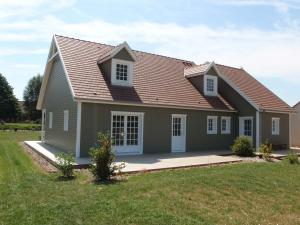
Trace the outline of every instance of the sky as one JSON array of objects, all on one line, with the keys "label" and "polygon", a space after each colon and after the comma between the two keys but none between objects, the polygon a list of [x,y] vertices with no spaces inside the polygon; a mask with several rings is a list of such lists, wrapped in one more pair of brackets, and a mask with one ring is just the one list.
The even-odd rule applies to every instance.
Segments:
[{"label": "sky", "polygon": [[0,71],[13,87],[16,97],[21,100],[23,95],[23,91],[29,79],[39,73],[43,75],[52,36],[56,34],[114,45],[127,41],[132,49],[155,53],[192,61],[198,64],[210,61],[235,67],[242,67],[286,102],[292,106],[300,100],[300,0],[200,0],[196,1],[184,0],[129,0],[125,1],[103,0],[87,0],[83,1],[69,0],[0,0]]}]

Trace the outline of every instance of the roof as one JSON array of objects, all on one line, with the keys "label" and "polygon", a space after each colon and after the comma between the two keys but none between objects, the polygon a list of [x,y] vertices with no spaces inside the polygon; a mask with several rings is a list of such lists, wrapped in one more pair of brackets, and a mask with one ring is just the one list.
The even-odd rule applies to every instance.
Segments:
[{"label": "roof", "polygon": [[294,105],[293,108],[296,108],[300,103],[300,101]]},{"label": "roof", "polygon": [[228,79],[235,85],[237,89],[244,93],[253,103],[257,105],[260,110],[285,112],[289,112],[293,111],[291,107],[271,91],[258,81],[256,79],[243,69],[236,68],[218,64],[215,64],[219,72]]},{"label": "roof", "polygon": [[212,64],[208,62],[206,62],[206,63],[198,65],[195,65],[184,69],[184,76],[188,77],[198,75],[204,75],[210,68]]},{"label": "roof", "polygon": [[213,97],[205,96],[196,89],[189,80],[183,75],[203,74],[213,66],[222,78],[236,90],[251,104],[260,110],[265,110],[283,112],[291,112],[292,108],[249,74],[245,70],[213,63],[206,63],[197,66],[194,62],[148,53],[139,51],[131,50],[125,41],[124,43],[135,58],[133,82],[133,87],[128,87],[112,86],[106,78],[99,68],[98,63],[112,56],[120,46],[113,46],[61,36],[55,35],[54,38],[60,52],[67,74],[73,96],[75,100],[82,100],[100,102],[113,102],[135,104],[142,104],[167,107],[165,106],[201,109],[234,111],[235,109],[221,96]]},{"label": "roof", "polygon": [[102,55],[107,55],[107,52],[111,52],[114,46],[80,40],[56,35],[55,38],[59,47],[61,54],[74,94],[75,100],[102,101],[108,102],[139,103],[151,105],[180,107],[200,109],[219,110],[225,110],[234,111],[235,109],[224,99],[220,96],[216,97],[209,97],[205,96],[195,89],[191,82],[183,76],[184,68],[195,64],[192,62],[144,52],[132,50],[136,58],[134,66],[133,87],[123,87],[111,85],[99,68],[97,62]]}]

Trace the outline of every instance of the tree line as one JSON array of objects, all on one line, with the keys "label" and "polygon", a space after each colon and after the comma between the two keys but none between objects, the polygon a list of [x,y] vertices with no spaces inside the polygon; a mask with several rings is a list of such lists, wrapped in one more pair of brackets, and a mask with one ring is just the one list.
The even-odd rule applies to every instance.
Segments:
[{"label": "tree line", "polygon": [[30,79],[27,84],[24,90],[23,95],[24,102],[20,102],[23,104],[20,104],[14,94],[12,86],[8,82],[6,78],[0,72],[0,122],[12,122],[27,121],[31,121],[39,123],[41,118],[41,111],[37,110],[36,111],[36,107],[43,78],[40,74],[38,74]]}]

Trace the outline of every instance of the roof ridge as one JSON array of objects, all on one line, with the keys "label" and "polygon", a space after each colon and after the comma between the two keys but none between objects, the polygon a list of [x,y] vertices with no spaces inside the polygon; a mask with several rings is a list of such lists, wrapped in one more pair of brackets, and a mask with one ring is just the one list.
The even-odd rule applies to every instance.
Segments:
[{"label": "roof ridge", "polygon": [[218,63],[214,63],[217,65],[231,68],[239,70],[241,70],[245,71],[245,69],[243,67],[239,68],[238,67],[230,66]]},{"label": "roof ridge", "polygon": [[[164,55],[161,55],[156,53],[152,53],[144,51],[136,50],[132,49],[132,51],[142,53],[149,54],[151,55],[163,57],[171,59],[178,60],[184,62],[196,64],[193,61],[189,60],[181,59],[177,58]],[[119,45],[113,45],[101,43],[93,41],[83,40],[84,39],[70,37],[56,34],[53,35],[61,37],[66,38],[67,38],[80,41],[92,43],[97,44],[103,45],[115,48],[116,47]]]}]

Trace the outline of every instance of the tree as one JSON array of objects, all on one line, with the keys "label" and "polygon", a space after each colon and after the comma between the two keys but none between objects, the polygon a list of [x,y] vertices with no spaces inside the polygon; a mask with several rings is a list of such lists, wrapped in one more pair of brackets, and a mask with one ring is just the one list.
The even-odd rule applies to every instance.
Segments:
[{"label": "tree", "polygon": [[24,109],[27,115],[28,119],[35,121],[41,118],[41,112],[35,109],[38,101],[39,94],[42,83],[43,78],[40,74],[36,74],[38,75],[30,79],[25,89],[23,94],[24,102]]},{"label": "tree", "polygon": [[15,120],[20,116],[21,112],[20,107],[19,109],[18,101],[16,98],[13,93],[13,89],[9,84],[6,78],[0,73],[0,120],[8,121]]}]

